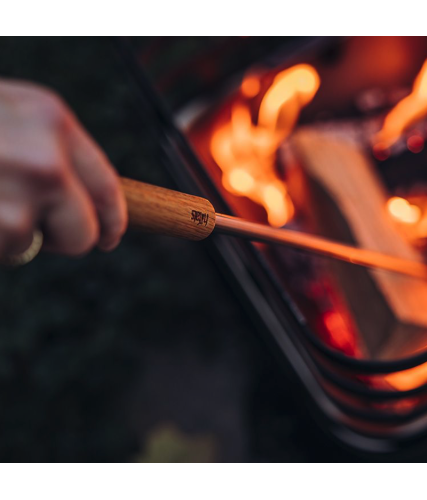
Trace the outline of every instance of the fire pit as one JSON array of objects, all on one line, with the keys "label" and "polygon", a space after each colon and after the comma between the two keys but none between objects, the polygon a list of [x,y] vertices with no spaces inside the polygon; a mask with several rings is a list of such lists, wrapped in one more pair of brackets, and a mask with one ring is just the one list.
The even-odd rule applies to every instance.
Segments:
[{"label": "fire pit", "polygon": [[[174,116],[163,108],[141,71],[141,63],[124,44],[121,50],[139,87],[143,112],[151,114],[160,134],[168,167],[182,190],[208,197],[217,211],[278,227],[322,235],[344,242],[412,260],[424,261],[427,230],[427,152],[424,146],[427,133],[427,38],[365,37],[345,39],[301,39],[281,50],[279,41],[229,40],[227,61],[242,53],[248,56],[222,74],[215,70],[215,58],[225,57],[223,48],[199,57],[213,64],[195,64],[185,70],[194,77],[204,75],[206,85],[199,85],[186,102],[179,103]],[[427,283],[377,270],[365,270],[294,250],[245,242],[219,236],[207,244],[222,268],[238,286],[240,296],[280,359],[300,383],[322,425],[351,447],[371,452],[395,452],[419,442],[427,429]],[[174,119],[185,129],[185,137],[175,128]],[[171,82],[184,77],[174,74]],[[165,77],[160,85],[171,85]]]}]

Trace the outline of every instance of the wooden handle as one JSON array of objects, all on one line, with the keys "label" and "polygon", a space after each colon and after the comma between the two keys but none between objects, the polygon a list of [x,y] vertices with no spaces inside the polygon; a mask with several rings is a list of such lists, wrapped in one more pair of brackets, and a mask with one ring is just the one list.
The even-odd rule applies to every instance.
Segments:
[{"label": "wooden handle", "polygon": [[130,226],[145,231],[194,240],[201,240],[210,235],[215,226],[215,211],[212,205],[208,200],[198,197],[143,183],[122,177],[121,184],[127,202]]}]

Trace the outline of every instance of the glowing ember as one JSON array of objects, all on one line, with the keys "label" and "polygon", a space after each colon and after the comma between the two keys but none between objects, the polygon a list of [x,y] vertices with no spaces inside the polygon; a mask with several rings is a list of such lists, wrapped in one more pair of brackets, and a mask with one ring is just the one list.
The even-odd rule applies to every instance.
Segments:
[{"label": "glowing ember", "polygon": [[340,313],[336,311],[330,311],[323,314],[323,322],[331,338],[332,345],[344,352],[349,352],[353,353],[354,349],[354,338],[348,324]]},{"label": "glowing ember", "polygon": [[254,76],[250,76],[245,79],[242,83],[241,88],[242,94],[246,97],[251,98],[256,96],[259,92],[261,87],[260,82],[258,78]]},{"label": "glowing ember", "polygon": [[424,140],[420,135],[416,134],[414,134],[407,139],[407,147],[411,152],[415,153],[419,153],[423,150],[424,146]]},{"label": "glowing ember", "polygon": [[376,148],[386,149],[391,146],[396,142],[406,129],[424,117],[427,113],[427,59],[423,65],[421,70],[415,80],[411,94],[406,97],[397,104],[388,114],[385,119],[381,131],[375,136],[374,141]]},{"label": "glowing ember", "polygon": [[400,222],[408,224],[415,224],[420,221],[421,215],[421,211],[419,207],[410,204],[406,199],[398,197],[394,197],[389,199],[387,203],[387,208],[392,217]]},{"label": "glowing ember", "polygon": [[210,148],[212,156],[223,173],[223,186],[234,195],[245,196],[263,207],[267,212],[269,224],[279,227],[287,223],[294,213],[293,204],[287,192],[286,184],[279,178],[275,170],[275,154],[282,141],[288,136],[295,124],[302,108],[312,100],[320,84],[320,80],[316,71],[310,66],[301,64],[279,73],[265,94],[260,104],[258,123],[253,123],[248,100],[259,94],[261,85],[258,77],[252,76],[246,78],[242,83],[241,92],[244,100],[234,105],[231,110],[230,120],[212,133]]}]

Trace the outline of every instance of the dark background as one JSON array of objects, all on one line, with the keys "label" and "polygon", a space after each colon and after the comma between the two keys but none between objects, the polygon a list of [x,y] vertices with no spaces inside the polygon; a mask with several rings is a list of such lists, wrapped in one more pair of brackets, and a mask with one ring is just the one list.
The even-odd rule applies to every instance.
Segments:
[{"label": "dark background", "polygon": [[[43,254],[25,268],[0,270],[0,461],[336,461],[357,459],[338,447],[320,432],[300,402],[298,391],[284,375],[200,244],[129,232],[120,247],[110,255],[95,251],[85,258],[76,260]],[[148,123],[142,120],[128,77],[111,40],[96,38],[0,38],[0,75],[43,83],[60,93],[105,151],[121,174],[164,186],[173,186],[158,160],[160,152]],[[204,41],[193,38],[185,50],[191,51]],[[149,38],[137,41],[141,45],[153,43]],[[167,62],[153,58],[158,67]],[[157,68],[147,68],[153,76]]]}]

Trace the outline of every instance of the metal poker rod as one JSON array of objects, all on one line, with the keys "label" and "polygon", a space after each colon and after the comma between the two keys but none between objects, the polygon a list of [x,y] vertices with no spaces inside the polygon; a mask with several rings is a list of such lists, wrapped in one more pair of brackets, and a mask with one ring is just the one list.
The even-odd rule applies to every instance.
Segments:
[{"label": "metal poker rod", "polygon": [[422,263],[408,260],[373,251],[339,243],[320,237],[285,229],[280,229],[247,221],[243,219],[215,213],[212,203],[205,199],[127,179],[122,179],[122,187],[127,201],[130,225],[137,228],[147,231],[194,240],[201,240],[211,235],[212,231],[256,241],[282,245],[312,252],[321,255],[337,259],[357,265],[377,269],[382,269],[405,275],[423,279],[427,279],[427,265]]},{"label": "metal poker rod", "polygon": [[[420,262],[411,261],[381,253],[335,242],[324,238],[286,229],[280,229],[234,217],[216,213],[211,203],[206,199],[123,178],[121,182],[128,208],[130,226],[145,231],[194,240],[203,240],[214,232],[261,242],[277,244],[304,250],[357,265],[375,269],[381,269],[421,279],[427,279],[427,265]],[[18,265],[26,264],[36,257],[42,246],[43,238],[40,232],[35,232],[34,241],[30,248],[22,254],[1,260],[3,264]]]}]

